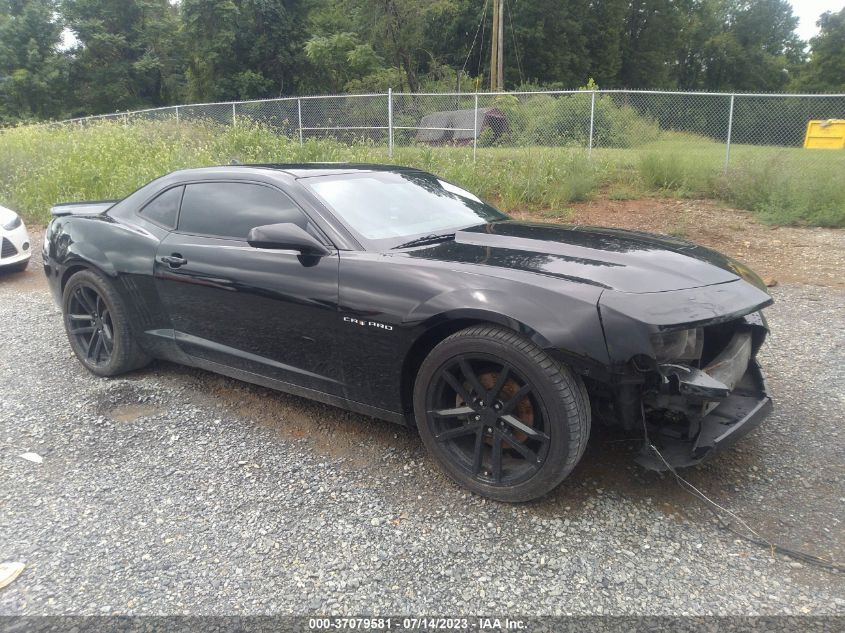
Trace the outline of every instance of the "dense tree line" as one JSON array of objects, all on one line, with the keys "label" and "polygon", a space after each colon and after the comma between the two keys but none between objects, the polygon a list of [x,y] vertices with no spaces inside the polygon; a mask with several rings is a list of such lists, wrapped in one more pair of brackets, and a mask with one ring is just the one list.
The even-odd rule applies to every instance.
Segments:
[{"label": "dense tree line", "polygon": [[[80,115],[189,102],[261,98],[290,94],[352,91],[484,89],[489,65],[491,0],[0,0],[0,122]],[[686,90],[845,91],[845,10],[820,17],[820,34],[807,45],[795,35],[797,21],[787,0],[507,0],[505,7],[505,80],[508,88],[530,87],[571,88],[586,84],[589,77],[605,88],[674,88]]]}]

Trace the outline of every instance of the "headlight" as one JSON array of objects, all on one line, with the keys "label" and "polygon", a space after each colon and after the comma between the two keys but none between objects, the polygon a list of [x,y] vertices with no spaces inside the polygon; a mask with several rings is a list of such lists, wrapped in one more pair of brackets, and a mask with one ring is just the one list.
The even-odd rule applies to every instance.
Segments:
[{"label": "headlight", "polygon": [[694,360],[700,358],[703,345],[703,328],[694,328],[692,329],[658,333],[652,335],[651,339],[656,359],[661,362],[677,360]]},{"label": "headlight", "polygon": [[9,222],[2,227],[6,230],[9,231],[16,229],[23,223],[19,215],[15,214],[14,218]]}]

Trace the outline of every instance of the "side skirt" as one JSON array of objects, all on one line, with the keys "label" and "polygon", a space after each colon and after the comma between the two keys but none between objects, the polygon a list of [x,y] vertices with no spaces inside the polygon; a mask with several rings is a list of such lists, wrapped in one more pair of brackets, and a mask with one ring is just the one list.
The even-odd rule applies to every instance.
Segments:
[{"label": "side skirt", "polygon": [[384,420],[404,426],[408,426],[407,420],[403,414],[387,410],[319,391],[292,384],[229,366],[189,355],[190,365],[250,383],[320,402],[365,415]]}]

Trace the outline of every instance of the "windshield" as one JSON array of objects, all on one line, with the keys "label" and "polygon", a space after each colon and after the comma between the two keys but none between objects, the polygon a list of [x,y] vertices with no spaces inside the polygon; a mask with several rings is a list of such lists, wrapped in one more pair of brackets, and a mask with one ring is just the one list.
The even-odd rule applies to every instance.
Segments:
[{"label": "windshield", "polygon": [[369,241],[376,241],[378,246],[391,247],[418,236],[444,234],[483,223],[508,218],[505,214],[485,203],[469,192],[429,174],[414,172],[364,172],[366,173],[306,178],[299,181],[308,187],[354,232]]}]

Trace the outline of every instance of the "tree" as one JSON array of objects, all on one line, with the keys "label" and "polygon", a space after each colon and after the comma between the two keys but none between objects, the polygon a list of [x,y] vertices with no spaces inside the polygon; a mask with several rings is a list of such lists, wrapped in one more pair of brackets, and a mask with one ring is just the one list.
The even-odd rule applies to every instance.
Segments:
[{"label": "tree", "polygon": [[782,90],[790,80],[789,69],[803,62],[802,43],[795,32],[799,20],[792,14],[791,5],[785,0],[703,0],[693,4],[687,18],[688,31],[680,40],[679,63],[676,72],[678,85],[685,88],[715,90]]},{"label": "tree", "polygon": [[300,0],[182,0],[182,16],[186,41],[190,54],[188,65],[188,98],[195,100],[219,100],[260,98],[294,92],[305,72],[303,9]]},{"label": "tree", "polygon": [[376,53],[369,43],[363,44],[355,33],[341,32],[326,36],[315,36],[308,41],[305,46],[306,56],[314,67],[329,84],[329,89],[333,92],[339,92],[345,89],[347,85],[351,80],[365,77],[383,68],[382,60]]},{"label": "tree", "polygon": [[827,12],[822,15],[817,23],[820,29],[818,36],[810,40],[811,54],[808,65],[800,71],[796,84],[799,89],[815,92],[845,92],[845,7],[837,13]]},{"label": "tree", "polygon": [[235,45],[237,38],[237,20],[239,10],[235,0],[182,0],[182,19],[189,56],[187,75],[188,99],[197,101],[216,100],[236,95],[232,69],[237,61],[233,59]]},{"label": "tree", "polygon": [[608,88],[619,86],[619,74],[622,68],[623,50],[623,38],[628,0],[606,0],[593,4],[585,19],[584,26],[586,38],[587,57],[589,61],[587,76],[594,79],[598,85]]},{"label": "tree", "polygon": [[428,46],[427,29],[438,20],[438,12],[445,10],[449,14],[448,7],[454,0],[317,0],[312,4],[309,22],[316,31],[315,35],[323,37],[333,37],[343,34],[355,33],[362,44],[369,44],[377,55],[395,68],[400,69],[404,76],[405,89],[416,91],[420,88],[419,74],[434,62],[437,66],[437,62]]},{"label": "tree", "polygon": [[[492,0],[0,0],[0,120],[108,112],[178,103],[261,98],[307,92],[382,91],[388,89],[420,91],[468,90],[489,71]],[[592,78],[606,88],[663,88],[723,91],[801,89],[815,91],[844,90],[845,11],[822,15],[809,62],[795,31],[797,20],[786,0],[504,0],[505,80],[507,88],[576,88]],[[65,26],[75,34],[75,45],[68,51],[59,47]]]},{"label": "tree", "polygon": [[619,79],[622,86],[628,88],[651,88],[672,87],[671,74],[682,21],[678,4],[672,0],[630,0],[625,23],[622,48],[623,56]]},{"label": "tree", "polygon": [[63,110],[63,92],[66,86],[66,64],[58,49],[61,38],[62,26],[56,15],[56,3],[52,0],[0,0],[0,122],[32,118],[48,118],[58,116]]},{"label": "tree", "polygon": [[[485,0],[450,0],[431,4],[427,11],[421,36],[420,51],[420,67],[427,72],[431,72],[433,66],[448,66],[455,70],[462,70],[469,74],[476,74],[480,62],[489,64],[490,48],[482,49],[480,35],[476,36]],[[490,27],[488,23],[485,33],[489,44]],[[487,21],[492,18],[488,0]],[[475,45],[471,52],[473,41]]]},{"label": "tree", "polygon": [[433,0],[365,0],[373,16],[372,37],[381,43],[381,47],[389,58],[405,73],[408,89],[413,92],[419,91],[418,66],[418,54],[421,50],[422,39],[426,17],[433,4]]},{"label": "tree", "polygon": [[515,85],[517,77],[514,57],[506,51],[513,48],[515,40],[520,49],[523,75],[527,79],[542,83],[553,83],[563,87],[576,86],[584,82],[589,72],[590,63],[584,22],[588,14],[588,0],[539,0],[531,3],[520,3],[514,7],[506,2],[505,21],[506,61],[506,84]]},{"label": "tree", "polygon": [[181,95],[181,53],[178,34],[178,9],[167,0],[65,0],[61,7],[68,26],[76,36],[77,44],[71,52],[71,74],[76,100],[84,112],[106,112],[162,105],[177,101]]},{"label": "tree", "polygon": [[690,0],[680,7],[682,15],[677,45],[676,62],[672,75],[677,87],[686,90],[696,90],[704,87],[704,75],[709,61],[706,54],[710,40],[720,34],[725,29],[724,0]]}]

